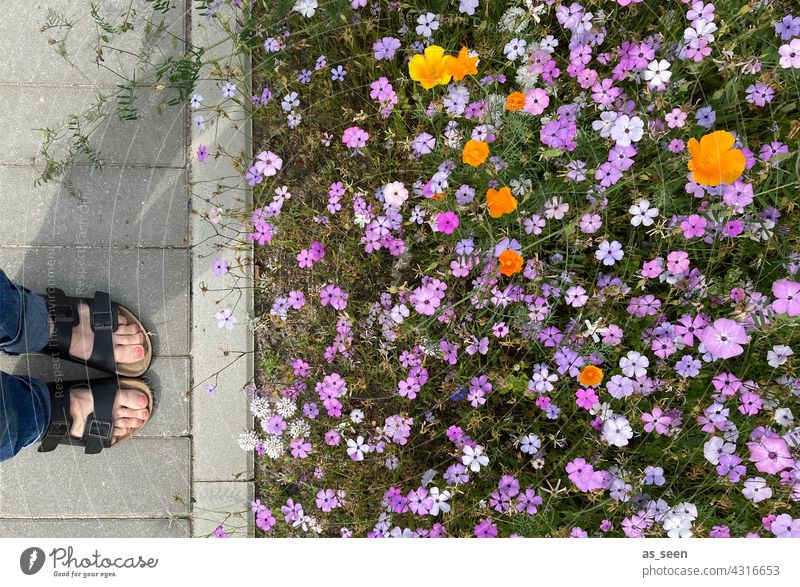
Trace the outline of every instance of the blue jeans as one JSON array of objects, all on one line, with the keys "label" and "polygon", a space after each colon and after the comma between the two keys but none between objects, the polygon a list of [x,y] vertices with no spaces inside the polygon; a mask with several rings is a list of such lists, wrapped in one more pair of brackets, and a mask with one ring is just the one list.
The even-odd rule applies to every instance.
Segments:
[{"label": "blue jeans", "polygon": [[[50,421],[51,408],[49,391],[44,381],[25,376],[15,376],[0,372],[0,461],[7,460],[34,443],[43,435]],[[48,313],[45,299],[10,281],[0,269],[0,350],[11,355],[41,351],[47,346],[49,335]]]}]

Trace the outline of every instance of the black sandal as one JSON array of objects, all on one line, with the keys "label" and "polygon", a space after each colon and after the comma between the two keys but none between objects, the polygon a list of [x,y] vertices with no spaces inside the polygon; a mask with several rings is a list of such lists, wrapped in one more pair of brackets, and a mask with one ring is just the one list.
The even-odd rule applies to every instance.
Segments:
[{"label": "black sandal", "polygon": [[[139,390],[148,397],[148,418],[145,423],[152,417],[153,407],[153,396],[149,386],[140,380],[124,378],[108,377],[94,380],[48,383],[51,401],[51,420],[46,431],[42,437],[38,452],[50,452],[62,444],[85,447],[85,454],[98,454],[105,448],[112,447],[114,424],[112,412],[118,388]],[[69,434],[74,421],[70,414],[70,392],[73,387],[88,387],[93,398],[93,412],[87,417],[82,438],[76,438]],[[117,439],[113,447],[130,438],[137,429]]]},{"label": "black sandal", "polygon": [[[152,360],[152,345],[147,331],[139,320],[130,310],[112,300],[107,292],[96,291],[93,299],[67,296],[60,288],[48,288],[46,299],[50,317],[55,324],[55,332],[48,345],[48,351],[64,359],[84,364],[97,369],[127,377],[138,377],[148,369]],[[136,324],[144,334],[144,356],[138,361],[131,363],[117,364],[114,355],[113,334],[118,328],[118,315],[124,316],[130,324]],[[94,334],[94,342],[91,355],[87,360],[74,357],[69,352],[72,340],[72,330],[80,321],[79,303],[88,305],[90,317],[90,326]]]}]

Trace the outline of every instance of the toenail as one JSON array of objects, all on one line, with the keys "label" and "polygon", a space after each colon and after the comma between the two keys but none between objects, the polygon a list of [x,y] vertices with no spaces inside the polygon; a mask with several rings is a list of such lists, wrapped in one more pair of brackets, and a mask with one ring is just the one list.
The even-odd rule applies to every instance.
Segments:
[{"label": "toenail", "polygon": [[140,394],[139,398],[139,402],[141,406],[145,406],[148,404],[148,400],[146,396],[144,394]]},{"label": "toenail", "polygon": [[136,357],[138,358],[142,358],[144,355],[144,351],[143,347],[139,346],[137,346],[135,352]]}]

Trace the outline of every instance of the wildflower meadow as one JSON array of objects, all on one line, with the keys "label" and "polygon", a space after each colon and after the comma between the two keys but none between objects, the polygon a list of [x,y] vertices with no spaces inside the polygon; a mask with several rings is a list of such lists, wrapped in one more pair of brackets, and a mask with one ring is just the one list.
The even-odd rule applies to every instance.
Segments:
[{"label": "wildflower meadow", "polygon": [[[462,0],[236,0],[224,2],[230,31],[252,52],[252,95],[242,95],[234,78],[220,83],[220,95],[191,97],[197,118],[229,100],[238,100],[252,112],[255,157],[239,169],[254,191],[246,239],[255,245],[257,373],[248,393],[255,425],[238,438],[242,449],[256,453],[258,486],[252,506],[259,535],[370,537],[800,537],[800,378],[800,240],[798,203],[800,111],[800,6],[787,0],[652,1]],[[214,262],[217,276],[236,270],[235,255],[223,251]],[[196,166],[222,154],[217,145],[204,145],[194,154]],[[247,327],[223,312],[216,317],[221,330]]]}]

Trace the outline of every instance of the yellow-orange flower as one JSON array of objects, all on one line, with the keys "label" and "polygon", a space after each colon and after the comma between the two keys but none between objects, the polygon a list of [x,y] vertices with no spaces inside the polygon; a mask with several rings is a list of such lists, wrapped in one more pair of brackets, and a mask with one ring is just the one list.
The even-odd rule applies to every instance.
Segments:
[{"label": "yellow-orange flower", "polygon": [[590,365],[581,370],[578,379],[582,385],[591,386],[599,385],[602,381],[603,377],[603,373],[601,369],[595,366]]},{"label": "yellow-orange flower", "polygon": [[526,95],[520,92],[513,92],[507,97],[506,102],[506,109],[510,111],[517,111],[521,109],[525,106],[526,100]]},{"label": "yellow-orange flower", "polygon": [[491,188],[487,190],[487,206],[489,213],[492,218],[499,218],[504,214],[513,212],[517,206],[517,201],[511,193],[509,187],[502,187],[499,191]]},{"label": "yellow-orange flower", "polygon": [[507,249],[498,256],[498,260],[500,264],[500,271],[503,275],[510,276],[520,271],[523,264],[523,257],[518,253],[510,249]]},{"label": "yellow-orange flower", "polygon": [[489,148],[487,143],[483,141],[469,140],[465,145],[462,154],[462,161],[474,167],[481,165],[487,158],[489,154]]},{"label": "yellow-orange flower", "polygon": [[409,74],[413,80],[421,83],[422,87],[426,89],[430,89],[437,85],[449,83],[451,76],[446,67],[447,58],[445,58],[443,47],[432,45],[425,49],[424,56],[421,54],[414,55],[409,64]]},{"label": "yellow-orange flower", "polygon": [[470,57],[467,47],[463,47],[457,56],[449,56],[445,58],[445,66],[449,74],[451,74],[454,80],[459,81],[463,79],[466,75],[472,75],[478,72],[476,65],[479,57]]},{"label": "yellow-orange flower", "polygon": [[699,142],[693,138],[689,140],[687,145],[691,158],[688,163],[688,168],[692,173],[693,180],[701,185],[716,186],[722,183],[732,183],[740,177],[745,168],[745,157],[741,150],[732,148],[735,140],[734,136],[730,132],[724,131],[715,131],[702,137]]}]

